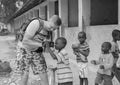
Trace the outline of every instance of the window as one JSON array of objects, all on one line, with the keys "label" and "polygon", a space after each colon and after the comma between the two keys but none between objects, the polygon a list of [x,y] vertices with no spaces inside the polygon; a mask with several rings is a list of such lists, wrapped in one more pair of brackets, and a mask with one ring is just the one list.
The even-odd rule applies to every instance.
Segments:
[{"label": "window", "polygon": [[93,25],[103,25],[114,24],[118,24],[118,0],[91,0],[91,13],[90,24]]},{"label": "window", "polygon": [[38,18],[39,16],[39,9],[35,9],[37,10],[34,10],[34,16]]},{"label": "window", "polygon": [[47,6],[45,6],[45,20],[47,20]]},{"label": "window", "polygon": [[33,18],[33,11],[31,11],[30,14],[30,18]]},{"label": "window", "polygon": [[68,0],[68,26],[71,27],[77,27],[78,25],[78,0]]},{"label": "window", "polygon": [[59,15],[59,6],[58,1],[59,0],[55,1],[55,14],[58,15]]}]

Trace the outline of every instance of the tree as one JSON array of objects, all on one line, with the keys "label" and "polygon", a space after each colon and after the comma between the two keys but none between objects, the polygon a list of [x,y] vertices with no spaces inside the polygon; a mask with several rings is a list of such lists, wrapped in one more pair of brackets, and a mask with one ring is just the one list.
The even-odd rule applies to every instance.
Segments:
[{"label": "tree", "polygon": [[[18,9],[16,6],[16,2],[18,1],[22,1],[24,3],[28,0],[0,0],[0,3],[2,7],[3,4],[4,9],[3,7],[4,13],[3,12],[2,10],[0,11],[0,15],[1,13],[5,15],[6,18],[8,18],[12,16]],[[1,6],[0,8],[1,10],[2,8]]]}]

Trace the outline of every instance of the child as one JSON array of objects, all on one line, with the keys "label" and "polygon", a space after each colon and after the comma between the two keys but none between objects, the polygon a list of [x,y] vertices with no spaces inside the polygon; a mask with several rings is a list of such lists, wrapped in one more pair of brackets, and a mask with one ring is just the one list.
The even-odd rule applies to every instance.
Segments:
[{"label": "child", "polygon": [[55,49],[59,52],[56,52],[56,53],[51,50],[49,47],[48,51],[49,49],[49,52],[54,59],[57,59],[58,63],[57,61],[57,73],[58,81],[58,85],[73,85],[73,79],[72,72],[69,65],[69,58],[68,54],[65,50],[65,47],[67,43],[67,40],[65,38],[61,37],[60,37],[56,39],[55,44]]},{"label": "child", "polygon": [[102,85],[113,85],[112,82],[112,68],[114,60],[114,59],[111,53],[110,54],[111,47],[111,43],[107,42],[104,42],[102,45],[101,50],[102,52],[100,56],[98,61],[96,60],[92,60],[91,63],[95,65],[98,65],[99,63],[99,68],[97,72],[97,76],[95,80],[95,85],[99,85],[100,84],[104,81],[104,84]]},{"label": "child", "polygon": [[119,47],[117,43],[117,41],[120,41],[120,31],[116,29],[112,31],[112,33],[113,41],[111,42],[112,46],[111,51],[113,55],[114,59],[113,71],[113,75],[114,77],[114,74],[120,83],[120,70],[117,69],[116,64],[117,61],[119,57],[119,53],[120,53]]},{"label": "child", "polygon": [[83,84],[85,81],[85,85],[88,85],[88,67],[87,66],[88,62],[87,58],[89,54],[89,46],[86,41],[86,33],[84,32],[80,32],[78,33],[78,37],[79,43],[77,44],[73,44],[72,47],[73,51],[77,58],[75,59],[77,59],[77,63],[79,67],[79,71],[80,77],[79,75],[80,81],[80,85],[84,85]]}]

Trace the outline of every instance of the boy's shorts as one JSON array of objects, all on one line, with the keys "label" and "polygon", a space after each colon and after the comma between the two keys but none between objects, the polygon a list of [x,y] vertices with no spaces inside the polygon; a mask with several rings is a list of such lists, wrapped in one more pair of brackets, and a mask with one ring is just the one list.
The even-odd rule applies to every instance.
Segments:
[{"label": "boy's shorts", "polygon": [[32,69],[34,74],[36,75],[37,74],[46,72],[47,68],[47,66],[45,60],[45,59],[42,53],[31,52],[29,53],[26,52],[24,48],[22,54],[22,58],[18,61],[18,67],[21,71],[25,72],[23,71],[29,71],[29,69],[30,65]]},{"label": "boy's shorts", "polygon": [[80,78],[88,78],[88,63],[79,62],[78,65],[78,67]]},{"label": "boy's shorts", "polygon": [[97,73],[97,78],[96,76],[95,83],[98,84],[102,84],[100,83],[104,82],[104,85],[113,85],[112,82],[112,76],[103,74]]}]

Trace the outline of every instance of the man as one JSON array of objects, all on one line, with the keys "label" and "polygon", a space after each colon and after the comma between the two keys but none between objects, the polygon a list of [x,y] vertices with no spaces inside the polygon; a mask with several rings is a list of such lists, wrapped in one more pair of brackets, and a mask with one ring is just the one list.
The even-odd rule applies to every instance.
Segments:
[{"label": "man", "polygon": [[43,53],[43,48],[42,44],[48,37],[48,31],[53,31],[57,29],[62,23],[60,18],[56,15],[53,15],[50,19],[49,21],[42,20],[40,19],[36,19],[30,22],[30,23],[26,29],[22,42],[24,48],[23,52],[23,56],[20,62],[22,62],[21,64],[21,68],[23,72],[23,74],[21,82],[22,84],[20,85],[27,85],[29,72],[29,67],[31,66],[32,69],[34,74],[37,75],[39,75],[41,80],[41,85],[48,85],[48,81],[47,70],[46,72],[47,67],[46,64],[45,59],[42,53]]}]

